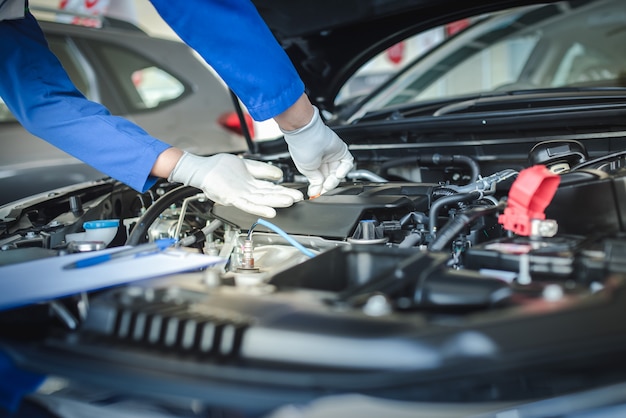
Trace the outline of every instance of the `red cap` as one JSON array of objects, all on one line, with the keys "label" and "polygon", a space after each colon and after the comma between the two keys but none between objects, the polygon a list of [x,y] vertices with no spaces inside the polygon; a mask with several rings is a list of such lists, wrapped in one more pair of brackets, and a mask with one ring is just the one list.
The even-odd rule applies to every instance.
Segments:
[{"label": "red cap", "polygon": [[531,231],[531,220],[535,219],[544,220],[545,216],[544,210],[551,201],[557,189],[560,182],[560,176],[548,170],[546,166],[542,165],[535,165],[520,172],[511,187],[508,197],[507,205],[503,214],[499,216],[498,222],[504,226],[504,229],[511,231],[519,235],[529,236]]}]

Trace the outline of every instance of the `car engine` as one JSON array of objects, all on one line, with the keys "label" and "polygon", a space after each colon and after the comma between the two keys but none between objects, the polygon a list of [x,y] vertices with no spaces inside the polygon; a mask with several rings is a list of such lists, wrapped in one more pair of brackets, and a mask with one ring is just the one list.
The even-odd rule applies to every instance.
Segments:
[{"label": "car engine", "polygon": [[[362,164],[337,189],[278,211],[277,217],[266,221],[231,207],[215,205],[195,188],[162,182],[143,195],[111,179],[66,188],[0,208],[0,266],[105,249],[102,242],[69,241],[67,236],[81,232],[85,221],[119,218],[120,226],[108,247],[135,246],[170,237],[184,244],[184,251],[222,257],[226,262],[208,268],[100,289],[0,312],[1,347],[29,367],[146,396],[186,396],[205,404],[264,411],[289,402],[303,402],[324,394],[355,392],[399,400],[500,401],[542,397],[611,382],[612,370],[623,368],[626,328],[617,318],[624,313],[626,173],[623,169],[624,151],[591,157],[576,140],[539,143],[530,152],[529,163],[507,168],[459,155],[418,155]],[[271,160],[288,174],[284,185],[306,190],[287,160]],[[530,211],[525,225],[506,213],[520,202]],[[543,176],[538,183],[516,183],[535,166]]]}]

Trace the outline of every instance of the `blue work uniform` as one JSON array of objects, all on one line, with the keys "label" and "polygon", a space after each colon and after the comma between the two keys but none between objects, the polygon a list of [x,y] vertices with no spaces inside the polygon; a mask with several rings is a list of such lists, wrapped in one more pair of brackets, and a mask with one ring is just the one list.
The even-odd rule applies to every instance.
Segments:
[{"label": "blue work uniform", "polygon": [[[34,17],[28,11],[24,18],[0,21],[0,96],[17,119],[30,132],[99,170],[139,191],[145,191],[157,181],[150,173],[158,155],[171,146],[151,136],[140,127],[121,117],[112,116],[104,106],[88,100],[75,88],[59,62],[49,49],[42,32]],[[254,119],[261,120],[272,118],[290,107],[304,93],[304,86],[291,62],[249,0],[187,0],[184,5],[168,0],[151,0],[163,18],[182,39],[199,53],[217,72],[242,101]]]}]

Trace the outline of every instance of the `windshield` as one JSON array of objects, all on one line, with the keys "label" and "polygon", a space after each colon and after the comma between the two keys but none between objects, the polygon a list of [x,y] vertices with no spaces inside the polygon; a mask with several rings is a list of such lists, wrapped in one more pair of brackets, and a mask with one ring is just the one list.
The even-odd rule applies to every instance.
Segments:
[{"label": "windshield", "polygon": [[415,61],[363,103],[360,109],[351,119],[356,119],[369,112],[417,102],[483,93],[576,86],[595,87],[626,86],[626,10],[622,0],[586,0],[588,1],[565,2],[514,9],[490,15],[472,18],[474,24]]}]

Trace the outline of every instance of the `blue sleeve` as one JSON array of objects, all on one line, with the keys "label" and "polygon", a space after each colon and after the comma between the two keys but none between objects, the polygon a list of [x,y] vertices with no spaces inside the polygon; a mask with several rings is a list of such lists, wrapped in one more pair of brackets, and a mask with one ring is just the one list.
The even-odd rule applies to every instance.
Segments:
[{"label": "blue sleeve", "polygon": [[20,403],[23,396],[33,392],[45,381],[45,376],[41,374],[19,369],[14,364],[9,356],[0,351],[0,416],[2,416],[2,411],[4,410],[12,412],[18,409]]},{"label": "blue sleeve", "polygon": [[281,113],[293,104],[304,93],[304,85],[284,50],[280,46],[252,3],[248,0],[188,0],[182,3],[170,0],[150,0],[164,20],[179,36],[184,42],[197,51],[220,76],[242,101],[254,119],[263,120],[271,118]]},{"label": "blue sleeve", "polygon": [[171,146],[151,136],[141,128],[126,119],[111,115],[106,108],[85,98],[74,86],[59,62],[49,49],[39,25],[31,14],[27,13],[24,19],[0,21],[0,63],[0,96],[17,119],[28,131],[99,170],[139,191],[145,191],[157,181],[150,173],[158,155]]}]

